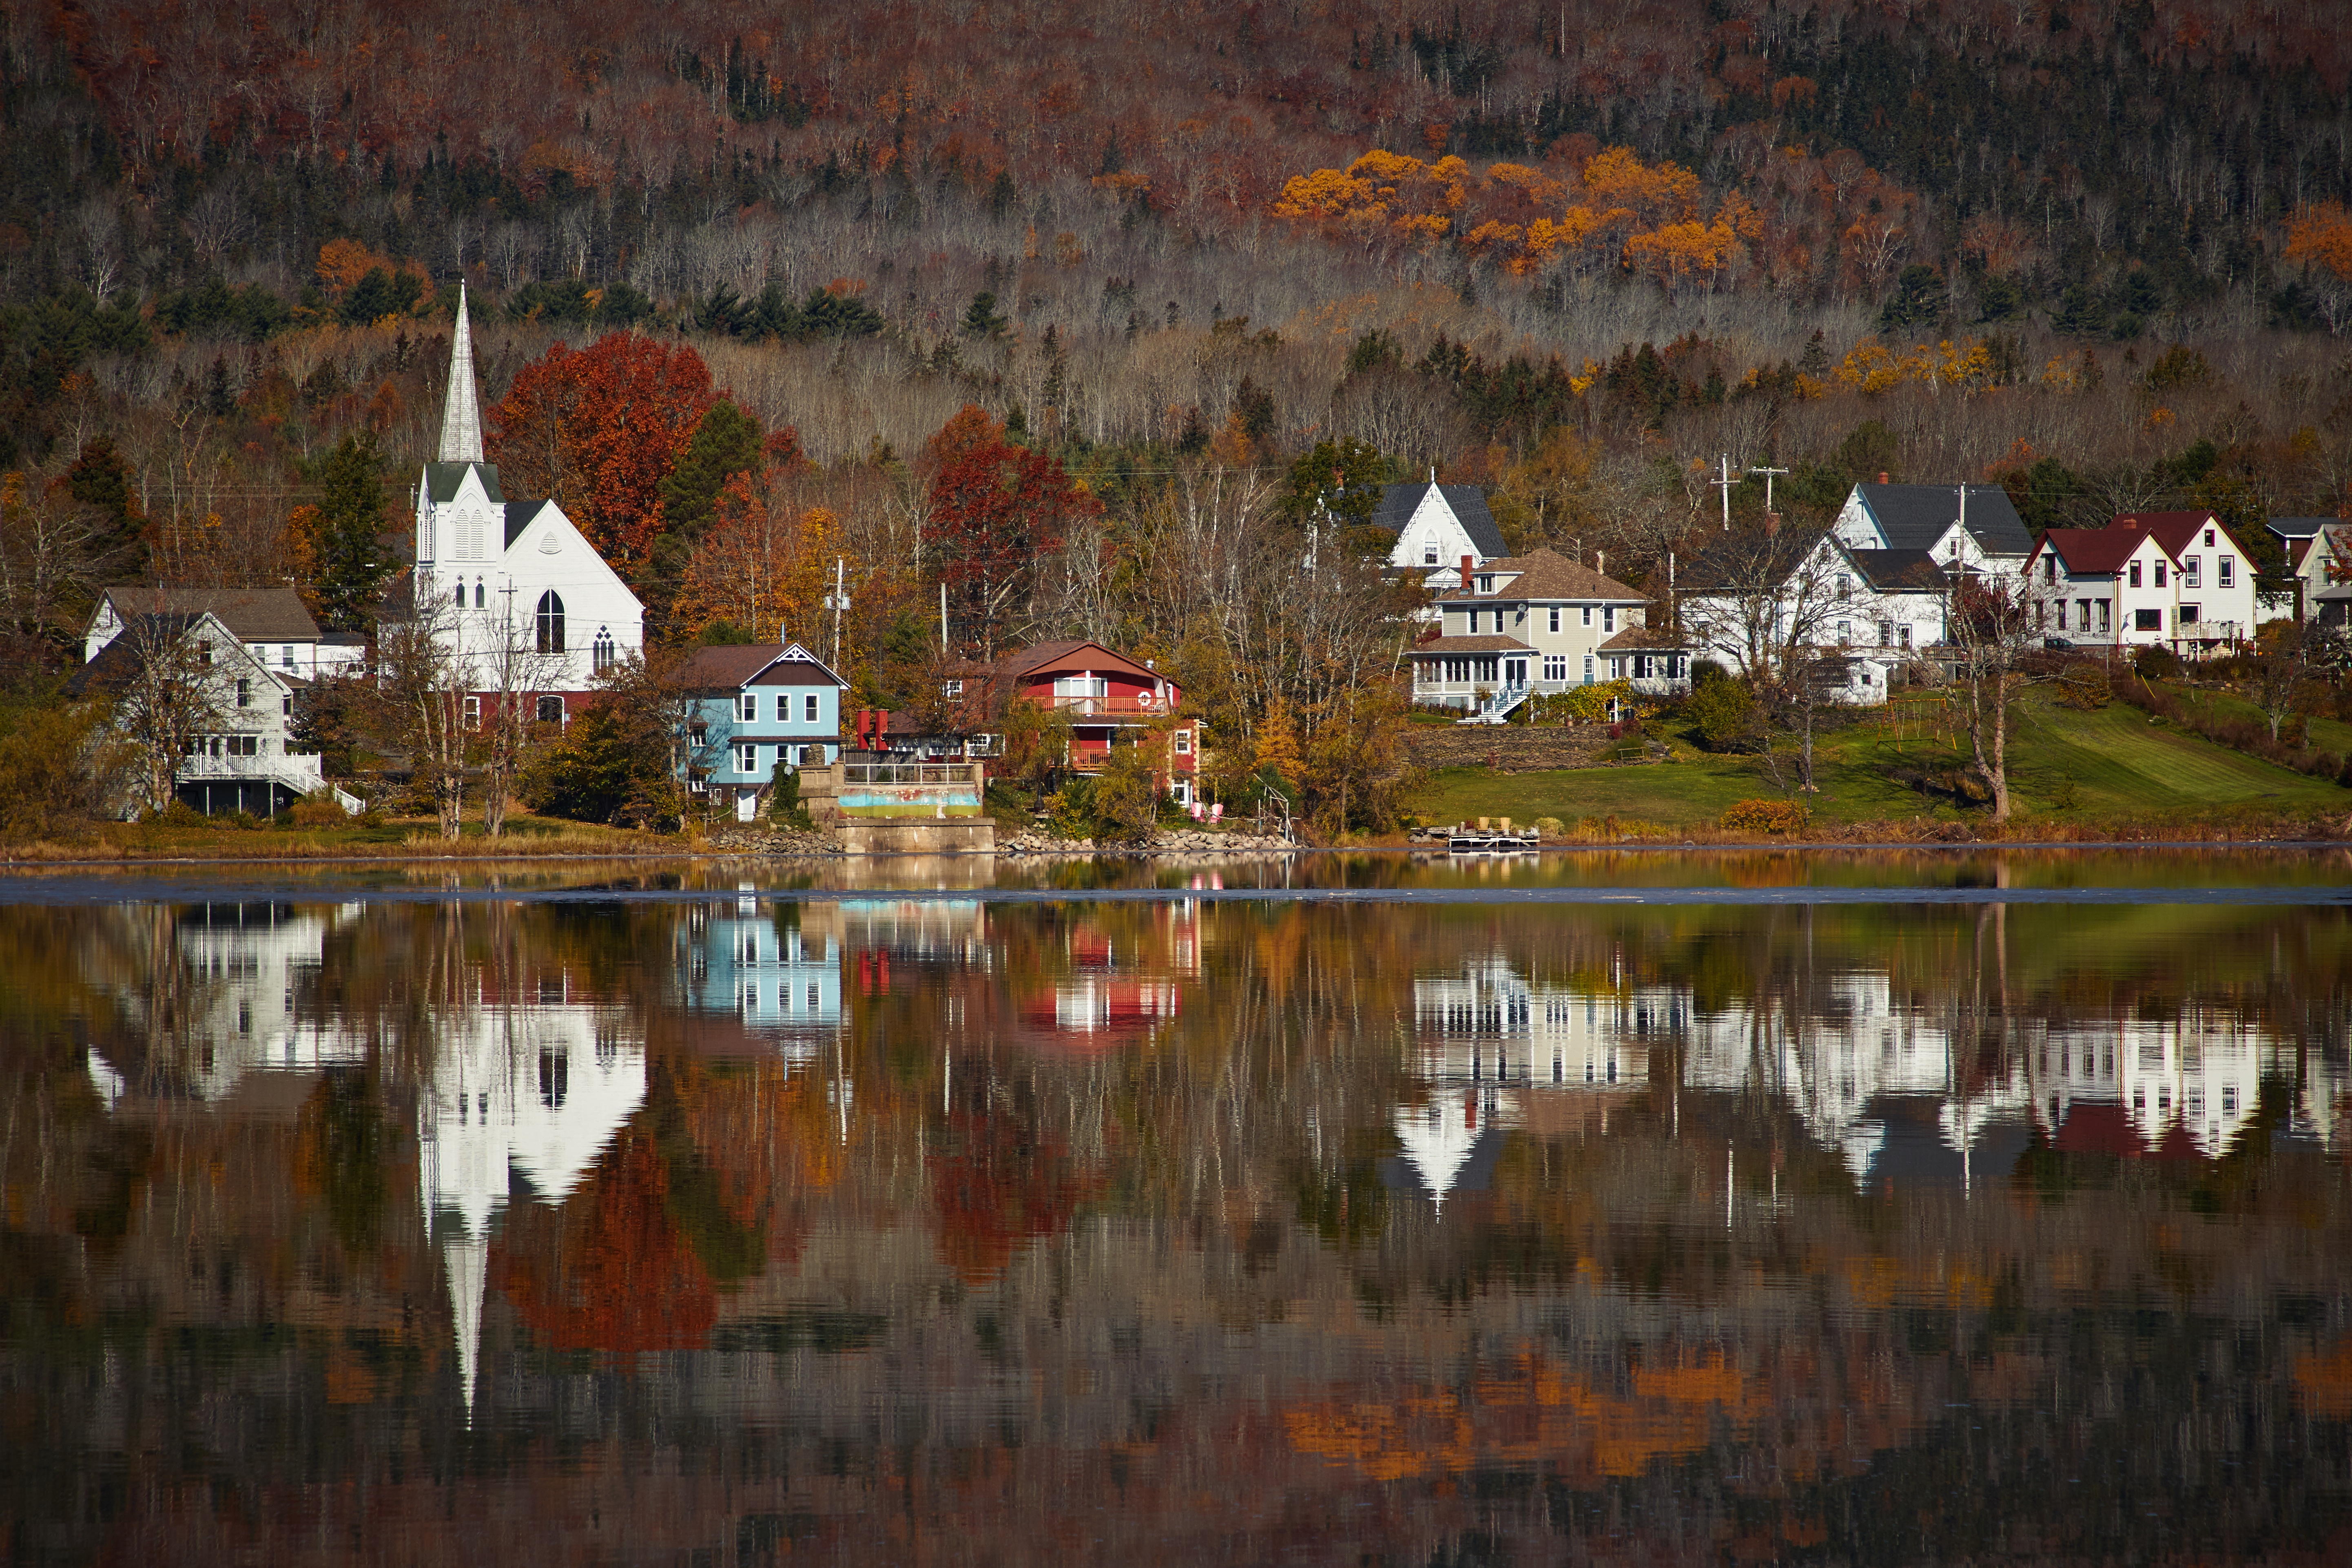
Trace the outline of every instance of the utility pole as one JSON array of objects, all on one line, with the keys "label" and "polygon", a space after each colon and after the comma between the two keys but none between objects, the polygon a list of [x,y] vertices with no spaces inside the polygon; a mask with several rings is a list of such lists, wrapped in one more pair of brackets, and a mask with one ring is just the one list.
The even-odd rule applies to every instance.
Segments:
[{"label": "utility pole", "polygon": [[1719,473],[1717,478],[1709,481],[1710,486],[1721,489],[1722,497],[1723,530],[1727,531],[1730,526],[1729,488],[1743,479],[1735,477],[1729,471],[1727,455],[1720,455],[1719,459]]},{"label": "utility pole", "polygon": [[1759,465],[1750,467],[1747,471],[1750,474],[1765,476],[1767,483],[1767,500],[1766,509],[1768,515],[1773,511],[1773,480],[1776,476],[1784,475],[1790,472],[1788,468]]},{"label": "utility pole", "polygon": [[835,621],[831,667],[837,672],[839,666],[843,616],[849,605],[849,598],[845,592],[845,565],[844,557],[836,557],[836,582],[835,590],[824,596],[824,606],[833,612]]}]

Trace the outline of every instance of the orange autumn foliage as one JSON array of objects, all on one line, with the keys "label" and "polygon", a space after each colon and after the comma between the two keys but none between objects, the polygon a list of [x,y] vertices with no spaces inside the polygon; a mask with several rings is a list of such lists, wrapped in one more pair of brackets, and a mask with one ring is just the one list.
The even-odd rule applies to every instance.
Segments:
[{"label": "orange autumn foliage", "polygon": [[698,422],[718,398],[708,367],[694,350],[627,332],[612,332],[579,353],[559,342],[517,374],[507,397],[489,411],[486,456],[499,465],[509,495],[555,500],[601,553],[625,574],[646,560],[661,525],[659,487],[692,438]]},{"label": "orange autumn foliage", "polygon": [[558,1265],[498,1247],[494,1253],[497,1281],[521,1318],[552,1350],[598,1350],[617,1355],[702,1346],[717,1312],[712,1282],[667,1211],[668,1176],[652,1137],[633,1129],[623,1131],[599,1162],[590,1181],[566,1205],[567,1213],[585,1206],[584,1233],[558,1252]]}]

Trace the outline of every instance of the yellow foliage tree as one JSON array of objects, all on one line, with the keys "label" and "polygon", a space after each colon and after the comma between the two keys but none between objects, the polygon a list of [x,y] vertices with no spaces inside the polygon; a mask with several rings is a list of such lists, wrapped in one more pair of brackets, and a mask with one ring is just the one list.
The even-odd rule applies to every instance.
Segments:
[{"label": "yellow foliage tree", "polygon": [[802,638],[810,641],[825,584],[824,574],[837,528],[831,512],[813,508],[795,514],[775,504],[749,474],[732,479],[716,503],[712,523],[682,574],[676,612],[680,628],[691,635],[721,619],[761,637],[777,628],[806,628]]}]

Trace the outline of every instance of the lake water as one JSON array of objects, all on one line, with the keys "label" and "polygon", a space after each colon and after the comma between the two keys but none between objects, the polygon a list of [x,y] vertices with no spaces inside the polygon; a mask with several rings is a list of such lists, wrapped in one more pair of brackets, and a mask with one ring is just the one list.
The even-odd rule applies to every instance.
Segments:
[{"label": "lake water", "polygon": [[1736,852],[1469,863],[1363,855],[1259,862],[406,868],[249,866],[0,881],[0,1560],[13,1562],[1548,1563],[1564,1562],[2343,1561],[2352,1554],[2352,868],[2342,852]]}]

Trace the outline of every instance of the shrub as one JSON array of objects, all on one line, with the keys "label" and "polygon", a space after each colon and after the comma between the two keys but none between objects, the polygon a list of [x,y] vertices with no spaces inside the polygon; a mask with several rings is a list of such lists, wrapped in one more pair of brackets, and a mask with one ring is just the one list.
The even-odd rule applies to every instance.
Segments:
[{"label": "shrub", "polygon": [[1747,684],[1728,677],[1709,662],[1697,667],[1700,671],[1714,673],[1696,679],[1685,708],[1703,744],[1712,751],[1727,751],[1745,742],[1750,733],[1754,698]]},{"label": "shrub", "polygon": [[2088,710],[2105,708],[2113,699],[2111,676],[2107,666],[2099,660],[2077,659],[2067,662],[2060,672],[2057,700],[2063,706]]},{"label": "shrub", "polygon": [[1810,811],[1797,802],[1758,798],[1737,803],[1723,815],[1720,826],[1728,830],[1759,832],[1774,834],[1792,834],[1803,831],[1810,823]]},{"label": "shrub", "polygon": [[348,826],[352,821],[330,791],[320,791],[297,801],[284,817],[291,826],[298,828],[314,828]]},{"label": "shrub", "polygon": [[2151,645],[2137,651],[2132,660],[2134,671],[2144,680],[2177,679],[2181,672],[2181,661],[2173,650],[2161,645]]}]

